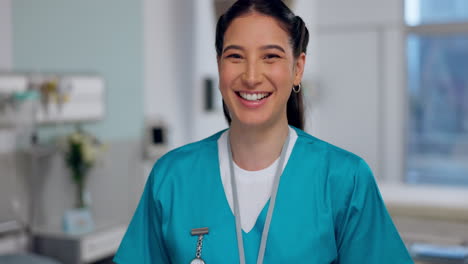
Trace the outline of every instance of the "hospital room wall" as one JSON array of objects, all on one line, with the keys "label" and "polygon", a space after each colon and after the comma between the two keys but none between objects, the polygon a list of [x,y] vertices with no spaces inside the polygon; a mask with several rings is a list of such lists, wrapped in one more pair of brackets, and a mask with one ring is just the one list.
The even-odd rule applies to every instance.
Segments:
[{"label": "hospital room wall", "polygon": [[403,132],[405,100],[404,61],[404,40],[403,1],[371,0],[344,1],[334,0],[317,0],[317,31],[319,75],[319,88],[315,99],[314,112],[316,117],[313,131],[315,135],[332,143],[356,153],[364,158],[370,165],[378,179],[402,179],[403,165]]},{"label": "hospital room wall", "polygon": [[0,41],[0,70],[9,70],[11,67],[12,54],[11,51],[11,12],[10,13],[11,7],[11,1],[2,0],[0,3],[0,36],[2,36],[3,41]]},{"label": "hospital room wall", "polygon": [[159,122],[165,125],[168,131],[167,136],[168,149],[172,149],[190,142],[192,133],[189,129],[192,123],[191,108],[193,101],[193,79],[195,51],[194,44],[194,10],[196,6],[195,0],[177,0],[167,1],[143,0],[144,27],[144,111],[145,119],[149,122]]},{"label": "hospital room wall", "polygon": [[[0,222],[11,220],[12,216],[11,204],[9,199],[13,194],[12,190],[15,185],[15,180],[13,176],[14,166],[14,162],[10,156],[6,154],[8,146],[4,145],[7,142],[6,137],[12,137],[12,131],[10,130],[1,129],[0,134],[2,145],[0,145]],[[0,71],[7,71],[11,70],[12,60],[12,43],[11,6],[11,0],[1,0],[0,5]]]},{"label": "hospital room wall", "polygon": [[[11,39],[2,39],[0,47],[1,70],[52,72],[53,73],[96,73],[102,76],[106,83],[106,115],[102,121],[82,125],[85,129],[97,135],[108,147],[100,162],[90,175],[88,184],[97,225],[106,225],[112,222],[127,222],[138,200],[138,194],[141,189],[141,136],[144,124],[143,39],[143,8],[142,1],[67,1],[49,0],[43,1],[1,0],[1,12],[11,18],[11,26],[2,23],[1,33],[11,31]],[[64,210],[73,206],[74,187],[63,163],[61,154],[57,153],[40,161],[41,165],[37,188],[39,195],[38,200],[41,210],[37,224],[44,225],[59,226]],[[1,161],[1,185],[14,193],[8,198],[20,202],[20,214],[25,215],[28,199],[23,186],[26,178],[30,175],[28,158],[19,158],[15,168]],[[72,125],[42,126],[39,130],[40,142],[45,143],[72,130]],[[0,208],[0,215],[11,215],[11,208]],[[16,179],[7,182],[6,177]]]},{"label": "hospital room wall", "polygon": [[[139,137],[143,123],[143,91],[142,12],[141,1],[132,2],[122,1],[68,1],[52,0],[40,1],[14,0],[12,4],[13,44],[13,70],[18,71],[32,71],[78,73],[82,72],[96,73],[102,76],[106,82],[106,114],[105,119],[94,124],[86,125],[86,129],[108,140],[134,139]],[[44,127],[42,133],[56,133],[57,127]]]}]

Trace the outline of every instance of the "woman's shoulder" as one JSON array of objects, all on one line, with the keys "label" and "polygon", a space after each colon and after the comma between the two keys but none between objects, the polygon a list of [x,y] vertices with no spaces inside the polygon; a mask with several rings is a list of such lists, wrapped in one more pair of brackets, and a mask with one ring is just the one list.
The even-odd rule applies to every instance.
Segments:
[{"label": "woman's shoulder", "polygon": [[297,130],[299,142],[301,142],[300,154],[302,162],[306,164],[311,164],[313,171],[318,172],[323,178],[324,182],[328,182],[333,189],[335,193],[340,193],[345,194],[351,192],[356,188],[356,184],[363,186],[373,185],[375,180],[371,168],[363,158],[354,153],[317,138],[301,130]]},{"label": "woman's shoulder", "polygon": [[300,149],[304,150],[300,153],[306,164],[313,164],[312,171],[316,177],[321,178],[323,183],[330,188],[331,200],[336,211],[345,210],[349,204],[351,197],[365,196],[371,190],[376,190],[377,188],[374,176],[371,169],[365,160],[359,156],[349,151],[317,138],[300,130],[298,136],[303,145]]},{"label": "woman's shoulder", "polygon": [[222,134],[226,130],[222,130],[208,137],[201,140],[197,141],[181,146],[169,151],[156,161],[155,166],[162,165],[174,165],[174,163],[178,163],[178,164],[186,162],[193,162],[193,158],[195,158],[201,155],[207,155],[211,152],[216,151],[216,146],[217,141]]},{"label": "woman's shoulder", "polygon": [[305,153],[301,153],[307,157],[316,159],[319,155],[324,162],[328,163],[335,163],[345,165],[356,166],[365,161],[361,157],[354,153],[350,151],[337,146],[331,143],[318,138],[300,129],[294,128],[297,133],[299,141],[303,146]]},{"label": "woman's shoulder", "polygon": [[210,162],[215,158],[217,158],[217,141],[218,139],[224,131],[224,130],[212,135],[204,139],[178,147],[166,153],[155,162],[148,178],[154,182],[155,185],[161,185],[171,179],[174,179],[175,175],[186,175],[196,166],[206,164]]}]

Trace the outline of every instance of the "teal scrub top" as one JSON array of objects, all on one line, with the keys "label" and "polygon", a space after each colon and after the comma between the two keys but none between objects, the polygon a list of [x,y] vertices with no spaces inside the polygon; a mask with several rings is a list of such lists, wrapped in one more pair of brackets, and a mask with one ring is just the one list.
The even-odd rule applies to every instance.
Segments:
[{"label": "teal scrub top", "polygon": [[[298,137],[281,179],[266,247],[264,263],[359,264],[363,263],[396,264],[413,263],[385,207],[370,168],[360,157],[318,139],[296,128]],[[160,263],[188,264],[195,258],[198,236],[191,236],[191,229],[209,227],[209,234],[203,238],[202,259],[208,264],[238,264],[239,259],[234,216],[227,201],[220,175],[217,141],[222,131],[206,139],[178,148],[163,156],[154,166],[147,182],[139,204],[114,259],[117,264],[139,264]],[[252,231],[243,234],[246,262],[252,264],[256,262],[262,232],[269,204],[267,201]]]}]

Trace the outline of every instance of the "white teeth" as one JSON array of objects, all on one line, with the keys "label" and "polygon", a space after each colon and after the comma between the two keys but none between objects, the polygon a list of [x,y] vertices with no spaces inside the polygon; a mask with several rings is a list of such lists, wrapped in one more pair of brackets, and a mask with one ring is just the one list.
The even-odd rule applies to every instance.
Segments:
[{"label": "white teeth", "polygon": [[241,92],[239,93],[242,98],[249,101],[255,101],[260,100],[268,96],[270,94],[266,93],[247,93]]}]

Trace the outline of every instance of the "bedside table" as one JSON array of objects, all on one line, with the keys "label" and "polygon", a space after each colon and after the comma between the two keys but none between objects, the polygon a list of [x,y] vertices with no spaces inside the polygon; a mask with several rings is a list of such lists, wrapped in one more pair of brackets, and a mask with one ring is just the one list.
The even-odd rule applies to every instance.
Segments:
[{"label": "bedside table", "polygon": [[114,227],[97,229],[93,232],[81,235],[71,235],[61,232],[46,232],[48,231],[37,232],[34,236],[34,252],[42,255],[51,257],[60,261],[65,264],[90,264],[113,256],[117,250],[124,235],[126,230],[126,226],[116,226]]}]

